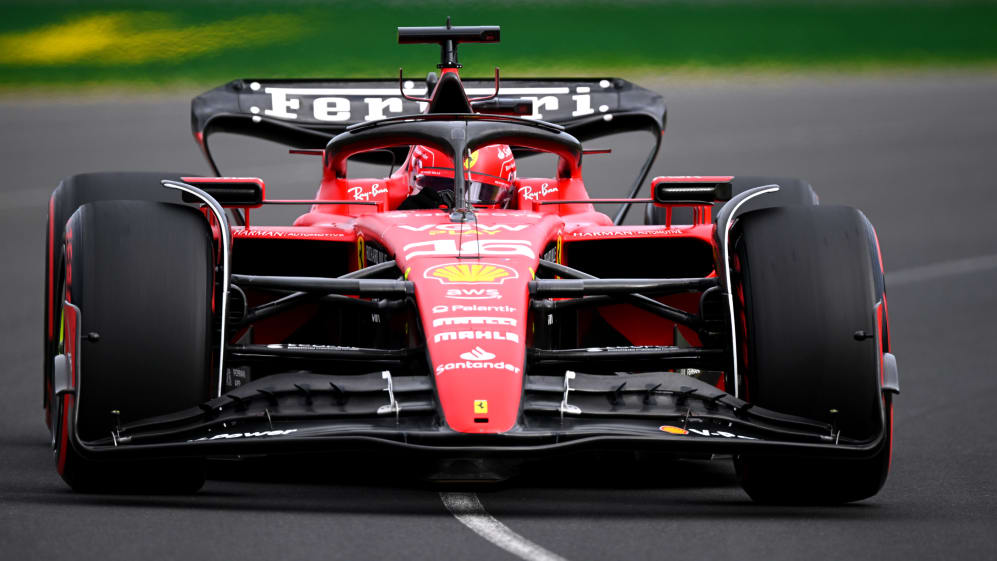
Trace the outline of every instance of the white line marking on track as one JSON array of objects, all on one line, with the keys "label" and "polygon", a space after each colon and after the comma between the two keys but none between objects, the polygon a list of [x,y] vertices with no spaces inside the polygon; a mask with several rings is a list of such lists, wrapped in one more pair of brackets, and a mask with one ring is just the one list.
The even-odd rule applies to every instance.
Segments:
[{"label": "white line marking on track", "polygon": [[457,520],[486,540],[506,551],[526,561],[567,561],[566,559],[548,550],[518,534],[490,515],[484,508],[475,493],[451,493],[441,492],[440,496],[444,505]]},{"label": "white line marking on track", "polygon": [[997,254],[987,255],[935,263],[927,265],[909,268],[887,273],[886,277],[887,289],[894,287],[952,276],[962,275],[997,269]]}]

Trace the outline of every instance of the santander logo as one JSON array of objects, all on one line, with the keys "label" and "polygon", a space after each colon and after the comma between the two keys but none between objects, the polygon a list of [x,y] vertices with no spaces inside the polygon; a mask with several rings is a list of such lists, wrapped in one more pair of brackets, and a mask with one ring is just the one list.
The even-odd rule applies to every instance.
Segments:
[{"label": "santander logo", "polygon": [[460,354],[461,359],[469,361],[485,361],[493,359],[497,356],[486,351],[479,346],[471,351]]}]

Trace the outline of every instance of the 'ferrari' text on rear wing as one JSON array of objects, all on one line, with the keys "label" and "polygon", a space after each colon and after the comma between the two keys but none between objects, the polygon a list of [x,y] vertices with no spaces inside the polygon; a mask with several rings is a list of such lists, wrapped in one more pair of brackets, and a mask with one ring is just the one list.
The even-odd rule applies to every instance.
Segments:
[{"label": "'ferrari' text on rear wing", "polygon": [[[401,85],[395,80],[263,80],[245,79],[233,81],[198,96],[192,102],[192,129],[199,138],[221,131],[265,138],[300,148],[322,148],[329,138],[343,131],[352,124],[403,115],[423,113],[426,103],[405,98],[427,96],[427,83],[407,80]],[[621,79],[502,79],[498,98],[531,101],[533,112],[525,117],[562,124],[572,134],[582,139],[628,130],[656,128],[659,133],[664,128],[666,111],[664,101],[660,95]],[[463,82],[467,95],[489,95],[495,92],[493,80],[468,79]]]}]

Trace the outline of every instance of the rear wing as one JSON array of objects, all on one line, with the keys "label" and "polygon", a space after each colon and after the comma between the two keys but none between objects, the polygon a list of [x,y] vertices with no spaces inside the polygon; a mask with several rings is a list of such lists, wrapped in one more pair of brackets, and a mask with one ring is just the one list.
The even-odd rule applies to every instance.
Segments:
[{"label": "rear wing", "polygon": [[[300,149],[323,149],[332,137],[346,130],[349,125],[391,117],[425,112],[426,103],[405,98],[426,98],[432,90],[428,82],[407,80],[403,83],[404,97],[398,80],[367,79],[331,80],[287,80],[244,79],[233,81],[195,97],[192,102],[192,130],[215,173],[220,175],[208,147],[208,139],[213,133],[224,132],[262,138]],[[560,124],[575,137],[584,140],[622,132],[645,130],[654,135],[654,147],[641,171],[630,196],[634,196],[645,178],[657,153],[666,121],[666,108],[663,98],[658,94],[619,78],[565,78],[561,79],[502,79],[497,99],[506,101],[521,100],[532,103],[532,113],[523,117]],[[495,92],[495,80],[463,79],[464,91],[469,97],[490,95]],[[487,106],[483,106],[480,112],[488,112]]]}]

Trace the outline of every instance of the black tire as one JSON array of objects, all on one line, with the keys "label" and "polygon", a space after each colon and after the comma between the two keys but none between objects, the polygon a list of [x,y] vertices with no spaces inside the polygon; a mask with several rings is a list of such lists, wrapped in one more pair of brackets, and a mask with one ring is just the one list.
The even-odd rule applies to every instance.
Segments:
[{"label": "black tire", "polygon": [[[806,181],[796,178],[765,176],[735,176],[732,182],[732,197],[752,188],[772,184],[777,184],[785,190],[792,192],[795,203],[810,205],[816,204],[816,195],[811,185]],[[666,225],[666,209],[648,203],[645,207],[644,224],[649,225]],[[691,224],[693,220],[693,207],[674,207],[672,214],[672,224]],[[713,209],[714,217],[724,203],[716,203]]]},{"label": "black tire", "polygon": [[[741,217],[735,251],[737,257],[735,286],[744,296],[737,306],[745,321],[738,335],[742,357],[741,395],[748,401],[767,409],[833,423],[845,438],[872,442],[884,429],[886,438],[871,457],[852,460],[741,456],[735,459],[741,484],[752,499],[767,503],[826,504],[852,502],[875,495],[884,484],[889,468],[892,430],[889,399],[884,399],[880,385],[881,337],[858,340],[855,332],[877,333],[875,265],[867,222],[859,210],[839,206],[797,206],[761,210]],[[887,412],[884,428],[882,410]]]},{"label": "black tire", "polygon": [[[82,441],[107,438],[116,425],[112,411],[119,411],[120,424],[195,407],[209,398],[211,387],[210,367],[212,331],[211,313],[213,257],[211,232],[204,217],[193,209],[177,205],[139,201],[104,201],[82,205],[67,222],[68,290],[70,301],[80,309],[82,338],[80,343],[75,418],[60,419],[57,426],[74,430]],[[203,461],[191,459],[141,462],[99,462],[84,458],[64,437],[57,438],[56,454],[61,476],[74,490],[88,492],[192,492],[204,484]]]},{"label": "black tire", "polygon": [[81,205],[91,202],[107,200],[135,200],[169,202],[177,202],[181,199],[176,192],[163,188],[159,182],[163,179],[179,180],[183,174],[171,172],[103,172],[74,175],[65,178],[51,194],[46,239],[43,335],[43,404],[47,424],[52,427],[52,410],[49,406],[52,400],[52,363],[56,350],[59,318],[53,315],[62,299],[56,292],[62,281],[57,275],[63,259],[61,253],[66,222]]}]

